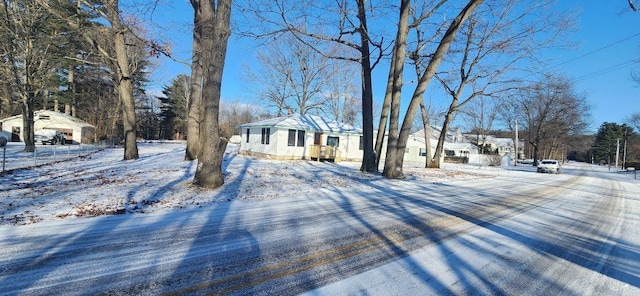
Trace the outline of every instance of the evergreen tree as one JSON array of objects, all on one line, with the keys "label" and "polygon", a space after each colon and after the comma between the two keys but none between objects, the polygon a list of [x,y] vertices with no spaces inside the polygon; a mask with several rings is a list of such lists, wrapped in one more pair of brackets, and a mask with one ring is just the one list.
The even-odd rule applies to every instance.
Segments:
[{"label": "evergreen tree", "polygon": [[165,86],[162,92],[164,96],[158,98],[160,101],[160,110],[159,117],[160,119],[161,133],[160,137],[164,139],[183,139],[186,137],[186,133],[188,109],[188,102],[190,86],[190,77],[186,75],[179,75],[171,81],[170,86]]},{"label": "evergreen tree", "polygon": [[596,135],[596,136],[593,148],[593,160],[597,163],[604,163],[613,164],[616,160],[616,152],[618,152],[620,158],[622,155],[622,148],[625,140],[633,136],[633,129],[625,124],[621,125],[614,123],[604,122],[600,127]]}]

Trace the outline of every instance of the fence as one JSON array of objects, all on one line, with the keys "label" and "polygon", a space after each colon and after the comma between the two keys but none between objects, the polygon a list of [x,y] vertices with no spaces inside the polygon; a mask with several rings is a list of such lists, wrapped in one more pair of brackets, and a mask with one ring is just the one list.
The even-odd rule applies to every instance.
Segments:
[{"label": "fence", "polygon": [[25,147],[23,143],[9,143],[5,146],[0,148],[0,152],[1,172],[24,168],[34,167],[45,164],[58,162],[90,154],[103,149],[109,146],[104,143],[100,143],[95,145],[91,144],[57,145],[36,145],[35,152],[24,152]]}]

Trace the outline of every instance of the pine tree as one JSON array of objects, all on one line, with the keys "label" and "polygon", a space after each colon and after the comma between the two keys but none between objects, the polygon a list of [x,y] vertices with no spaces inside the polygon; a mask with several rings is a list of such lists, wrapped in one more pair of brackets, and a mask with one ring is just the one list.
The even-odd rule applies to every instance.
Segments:
[{"label": "pine tree", "polygon": [[179,75],[171,81],[170,86],[165,86],[162,92],[164,96],[158,97],[160,101],[160,114],[161,138],[166,139],[184,139],[186,136],[186,132],[189,94],[190,86],[190,77],[186,75]]},{"label": "pine tree", "polygon": [[625,124],[620,125],[616,123],[604,122],[600,127],[596,135],[596,138],[593,147],[593,158],[594,162],[611,164],[615,163],[616,152],[622,153],[616,149],[622,149],[624,140],[630,138],[633,134],[633,129]]}]

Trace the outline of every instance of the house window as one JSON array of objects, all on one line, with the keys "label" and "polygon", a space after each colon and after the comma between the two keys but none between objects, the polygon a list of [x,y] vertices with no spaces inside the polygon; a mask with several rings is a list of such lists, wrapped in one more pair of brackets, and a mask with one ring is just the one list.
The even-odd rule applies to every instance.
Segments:
[{"label": "house window", "polygon": [[250,143],[249,142],[250,129],[246,129],[246,143]]},{"label": "house window", "polygon": [[329,136],[328,138],[327,136],[327,146],[339,147],[339,137],[333,137]]},{"label": "house window", "polygon": [[363,136],[360,136],[359,139],[359,150],[363,150],[364,146]]},{"label": "house window", "polygon": [[448,157],[455,157],[455,151],[451,150],[445,150],[445,155]]},{"label": "house window", "polygon": [[269,145],[270,132],[270,128],[262,128],[261,144]]},{"label": "house window", "polygon": [[[288,146],[293,146],[304,147],[305,137],[305,131],[301,130],[289,129],[288,132]],[[297,141],[297,146],[296,144]]]},{"label": "house window", "polygon": [[296,130],[292,129],[289,129],[288,132],[288,146],[295,146],[296,138]]},{"label": "house window", "polygon": [[410,152],[410,148],[408,147],[406,148],[405,149],[405,154],[409,154]]},{"label": "house window", "polygon": [[422,157],[426,156],[426,149],[424,148],[420,148],[419,152],[419,156],[424,156]]},{"label": "house window", "polygon": [[305,143],[305,131],[301,130],[298,130],[297,133],[297,146],[300,147],[304,147]]}]

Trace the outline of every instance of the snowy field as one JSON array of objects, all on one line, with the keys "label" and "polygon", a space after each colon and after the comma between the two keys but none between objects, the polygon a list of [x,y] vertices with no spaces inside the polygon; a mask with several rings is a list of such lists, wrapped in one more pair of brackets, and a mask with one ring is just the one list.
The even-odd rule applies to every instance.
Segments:
[{"label": "snowy field", "polygon": [[493,168],[483,166],[446,164],[442,170],[425,170],[422,164],[407,164],[404,180],[387,180],[380,176],[359,173],[359,163],[336,163],[297,161],[272,161],[238,155],[236,146],[230,146],[224,160],[225,185],[220,189],[203,191],[190,185],[197,163],[183,161],[184,143],[139,143],[139,160],[122,161],[123,149],[109,149],[66,161],[8,172],[0,176],[0,295],[299,295],[640,295],[640,182],[632,174],[598,166],[576,163],[565,164],[561,175],[539,174],[530,166]]},{"label": "snowy field", "polygon": [[[58,157],[50,166],[43,163],[48,159],[40,159],[37,167],[32,168],[34,161],[32,157],[13,158],[12,166],[28,169],[11,171],[0,178],[0,224],[15,224],[20,225],[62,219],[131,213],[152,213],[160,210],[197,208],[235,200],[252,202],[294,197],[311,193],[323,188],[353,189],[367,187],[366,182],[382,183],[389,182],[382,177],[358,173],[359,163],[344,162],[340,163],[298,161],[273,161],[237,155],[238,147],[230,144],[225,157],[224,171],[226,184],[218,190],[201,190],[191,185],[198,161],[183,161],[185,146],[183,142],[165,142],[161,143],[139,143],[140,159],[133,161],[122,161],[124,149],[108,149],[80,157],[76,154],[66,161],[67,147],[58,146]],[[486,178],[506,172],[499,169],[449,165],[443,170],[424,170],[422,164],[409,164],[406,170],[407,181],[426,182],[444,182],[451,180],[478,178]]]}]

